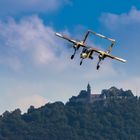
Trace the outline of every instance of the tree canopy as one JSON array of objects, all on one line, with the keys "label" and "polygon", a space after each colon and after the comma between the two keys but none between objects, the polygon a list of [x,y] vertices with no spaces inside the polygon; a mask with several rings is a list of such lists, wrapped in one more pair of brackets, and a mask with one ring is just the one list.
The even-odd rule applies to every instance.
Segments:
[{"label": "tree canopy", "polygon": [[[21,114],[20,108],[12,112],[5,111],[0,117],[0,140],[127,140],[140,140],[140,99],[134,96],[128,96],[128,98],[109,98],[95,102],[90,103],[88,102],[70,102],[70,101],[65,104],[61,102],[49,103],[37,109],[32,106],[28,109],[27,113]],[[107,94],[112,91],[105,91]],[[130,91],[127,92],[131,95]],[[115,92],[113,89],[113,95]],[[122,94],[124,94],[122,89]]]}]

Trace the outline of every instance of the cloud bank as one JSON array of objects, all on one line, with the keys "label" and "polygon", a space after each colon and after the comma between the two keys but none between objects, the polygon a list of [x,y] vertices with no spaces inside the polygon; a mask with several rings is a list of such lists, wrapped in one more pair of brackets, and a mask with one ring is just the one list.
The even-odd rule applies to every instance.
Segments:
[{"label": "cloud bank", "polygon": [[[122,50],[121,51],[128,61],[127,64],[131,63],[131,67],[134,68],[138,66],[140,66],[139,63],[139,57],[140,51],[139,47],[138,47],[140,43],[140,38],[139,40],[140,34],[140,10],[136,9],[136,7],[132,7],[128,13],[117,14],[109,13],[103,13],[100,19],[106,29],[112,34],[116,37],[119,43],[119,47],[118,45],[117,47]],[[134,62],[136,63],[133,63]]]},{"label": "cloud bank", "polygon": [[123,27],[132,26],[133,29],[133,25],[139,25],[140,23],[140,11],[135,8],[137,7],[132,7],[130,11],[127,13],[123,13],[119,15],[111,13],[103,13],[101,17],[101,20],[105,25],[108,29],[112,30],[116,30],[120,27]]},{"label": "cloud bank", "polygon": [[110,13],[103,13],[100,19],[101,21],[101,22],[108,31],[116,37],[119,43],[119,46],[117,46],[116,51],[120,49],[121,51],[120,53],[127,59],[127,63],[126,63],[124,72],[125,72],[124,76],[125,78],[120,81],[120,83],[116,84],[120,87],[123,87],[127,89],[129,88],[133,90],[137,95],[140,95],[140,87],[138,86],[139,84],[140,79],[139,74],[140,76],[139,70],[140,66],[139,59],[140,50],[139,46],[140,42],[139,36],[140,38],[140,10],[133,6],[127,13],[118,14]]},{"label": "cloud bank", "polygon": [[46,65],[56,60],[56,56],[61,53],[62,50],[58,47],[62,45],[63,45],[56,37],[54,33],[56,32],[49,26],[45,26],[40,18],[36,16],[32,16],[30,17],[26,17],[17,22],[12,18],[11,18],[6,22],[0,21],[0,31],[1,29],[0,35],[1,57],[0,64],[4,64],[16,69],[20,68],[25,65],[23,64],[26,63],[27,65],[27,61],[29,64],[38,65]]},{"label": "cloud bank", "polygon": [[61,7],[62,6],[71,2],[68,0],[31,0],[27,1],[23,0],[1,0],[0,3],[0,7],[1,11],[0,15],[13,15],[23,13],[46,13],[55,11]]}]

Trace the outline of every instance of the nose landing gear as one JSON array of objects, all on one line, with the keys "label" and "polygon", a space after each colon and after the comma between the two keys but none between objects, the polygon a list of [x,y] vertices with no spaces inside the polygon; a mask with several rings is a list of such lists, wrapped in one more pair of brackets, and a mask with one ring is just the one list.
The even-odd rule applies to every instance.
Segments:
[{"label": "nose landing gear", "polygon": [[83,62],[83,59],[81,59],[80,64],[81,66]]},{"label": "nose landing gear", "polygon": [[99,70],[100,66],[101,65],[97,65],[96,69]]}]

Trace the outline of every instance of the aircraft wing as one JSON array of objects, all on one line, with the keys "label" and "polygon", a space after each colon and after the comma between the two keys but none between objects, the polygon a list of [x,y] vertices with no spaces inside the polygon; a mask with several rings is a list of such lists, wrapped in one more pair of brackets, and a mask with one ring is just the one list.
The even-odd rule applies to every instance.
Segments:
[{"label": "aircraft wing", "polygon": [[[126,62],[126,60],[124,60],[124,59],[111,55],[109,53],[106,53],[106,52],[97,49],[92,47],[87,47],[87,48],[89,48],[88,50],[90,51],[96,52],[97,53],[105,56],[105,57],[108,57],[122,62],[125,63]],[[86,47],[86,46],[85,46]]]},{"label": "aircraft wing", "polygon": [[77,44],[77,41],[66,36],[59,33],[55,33],[55,35],[61,38],[68,40],[70,42],[71,42],[75,44]]},{"label": "aircraft wing", "polygon": [[105,57],[106,56],[113,59],[120,61],[124,63],[127,61],[123,59],[115,56],[113,56],[109,54],[105,53]]},{"label": "aircraft wing", "polygon": [[102,50],[101,52],[99,49],[89,46],[85,45],[80,45],[88,49],[89,51],[94,52],[101,54]]}]

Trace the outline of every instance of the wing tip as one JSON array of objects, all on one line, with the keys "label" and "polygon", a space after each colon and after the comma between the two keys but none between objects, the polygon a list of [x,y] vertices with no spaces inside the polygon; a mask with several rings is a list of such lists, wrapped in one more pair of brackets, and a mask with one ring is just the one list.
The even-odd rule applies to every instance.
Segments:
[{"label": "wing tip", "polygon": [[126,63],[128,61],[123,59],[117,59],[124,63]]},{"label": "wing tip", "polygon": [[128,62],[126,61],[128,60],[123,60],[124,63]]},{"label": "wing tip", "polygon": [[55,35],[59,37],[64,37],[59,33],[55,33]]}]

